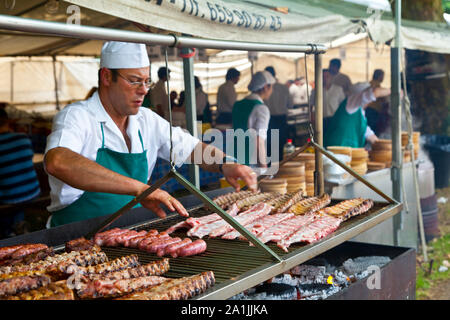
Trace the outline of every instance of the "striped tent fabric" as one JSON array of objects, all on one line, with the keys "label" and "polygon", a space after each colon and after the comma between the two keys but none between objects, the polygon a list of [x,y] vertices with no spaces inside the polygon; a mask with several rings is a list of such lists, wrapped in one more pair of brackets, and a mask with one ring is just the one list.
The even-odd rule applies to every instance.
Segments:
[{"label": "striped tent fabric", "polygon": [[32,199],[40,194],[40,188],[38,179],[32,161],[33,151],[30,139],[25,134],[5,132],[0,134],[0,204],[12,204],[21,203]]}]

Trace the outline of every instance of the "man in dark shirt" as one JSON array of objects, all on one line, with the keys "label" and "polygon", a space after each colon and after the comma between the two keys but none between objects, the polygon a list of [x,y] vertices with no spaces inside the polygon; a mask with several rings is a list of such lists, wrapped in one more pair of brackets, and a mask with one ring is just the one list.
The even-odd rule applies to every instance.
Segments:
[{"label": "man in dark shirt", "polygon": [[[36,173],[32,161],[33,153],[31,141],[25,134],[10,132],[8,117],[5,109],[0,109],[0,205],[18,205],[33,199],[37,197],[40,193],[40,188]],[[12,206],[7,210],[1,210],[0,215],[0,238],[3,238],[14,235],[14,227],[24,220],[24,212],[19,206],[16,207]]]}]

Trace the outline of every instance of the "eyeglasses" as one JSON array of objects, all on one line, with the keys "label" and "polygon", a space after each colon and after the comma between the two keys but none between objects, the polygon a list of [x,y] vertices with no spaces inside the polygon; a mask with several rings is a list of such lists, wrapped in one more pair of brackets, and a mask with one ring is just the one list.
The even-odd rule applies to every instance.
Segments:
[{"label": "eyeglasses", "polygon": [[147,89],[152,89],[156,84],[150,80],[146,81],[131,81],[124,76],[117,72],[118,75],[129,83],[132,88],[137,89],[142,85]]}]

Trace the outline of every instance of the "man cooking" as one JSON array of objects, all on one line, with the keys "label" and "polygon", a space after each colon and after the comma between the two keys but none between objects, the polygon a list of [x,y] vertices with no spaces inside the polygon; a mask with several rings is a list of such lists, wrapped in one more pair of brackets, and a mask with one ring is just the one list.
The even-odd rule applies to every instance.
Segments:
[{"label": "man cooking", "polygon": [[[72,222],[114,213],[149,187],[148,182],[158,156],[169,161],[170,156],[169,123],[154,112],[141,106],[151,84],[149,68],[150,64],[144,44],[117,42],[106,42],[102,49],[100,62],[99,89],[90,99],[69,105],[54,117],[52,132],[48,138],[44,162],[49,178],[51,203],[48,209],[52,214],[50,223],[52,227]],[[226,156],[218,149],[214,149],[214,159],[221,159],[220,163],[206,164],[200,158],[200,167],[210,171],[221,171],[230,184],[239,190],[238,178],[242,179],[252,191],[256,189],[256,175],[249,167],[235,163],[225,162]],[[207,145],[176,127],[173,131],[173,159],[177,166],[188,160],[197,163],[194,150],[205,149]],[[163,190],[157,189],[140,202],[142,206],[151,210],[160,217],[165,217],[165,213],[159,205],[163,204],[171,211],[177,211],[180,215],[187,216],[187,212],[180,202]]]}]

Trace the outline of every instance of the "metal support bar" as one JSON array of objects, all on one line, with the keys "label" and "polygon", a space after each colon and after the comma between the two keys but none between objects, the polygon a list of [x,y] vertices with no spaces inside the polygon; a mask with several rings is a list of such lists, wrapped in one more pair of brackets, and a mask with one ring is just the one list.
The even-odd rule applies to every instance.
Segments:
[{"label": "metal support bar", "polygon": [[[183,65],[184,79],[185,93],[186,121],[187,129],[192,136],[198,137],[197,130],[196,100],[194,79],[193,62],[193,57],[187,58],[183,57]],[[192,184],[198,189],[200,188],[200,174],[199,167],[193,163],[188,164],[189,177]],[[181,52],[184,56],[189,54],[193,51],[188,48],[183,48]]]},{"label": "metal support bar", "polygon": [[[314,60],[315,62],[315,116],[314,137],[315,141],[318,145],[323,146],[323,87],[322,64],[322,54],[315,54]],[[319,196],[323,195],[324,191],[324,182],[323,161],[321,153],[316,153],[315,160],[314,182],[315,188],[315,195]]]},{"label": "metal support bar", "polygon": [[372,184],[366,180],[352,169],[336,158],[329,152],[326,150],[321,146],[314,142],[310,142],[314,147],[317,153],[317,151],[318,151],[326,156],[345,170],[358,180],[365,184],[367,186],[378,194],[385,199],[390,203],[398,203],[398,202],[394,200]]},{"label": "metal support bar", "polygon": [[106,28],[85,26],[37,20],[6,15],[0,15],[0,29],[37,33],[45,35],[83,39],[93,40],[116,41],[134,42],[154,45],[171,46],[176,46],[180,48],[204,48],[228,50],[255,51],[280,52],[295,52],[318,53],[324,53],[327,49],[326,45],[314,44],[275,44],[221,40],[209,39],[203,39],[187,37],[178,37],[175,39],[170,35],[163,35],[112,29]]},{"label": "metal support bar", "polygon": [[[401,183],[402,179],[402,162],[401,139],[401,115],[400,92],[400,65],[401,43],[400,38],[401,16],[401,0],[396,0],[395,5],[395,14],[396,32],[394,45],[391,49],[391,101],[392,127],[392,161],[391,176],[393,192],[393,198],[400,203],[402,200],[402,187]],[[402,228],[402,212],[393,219],[394,229],[394,244],[399,246],[399,240],[398,233]]]}]

